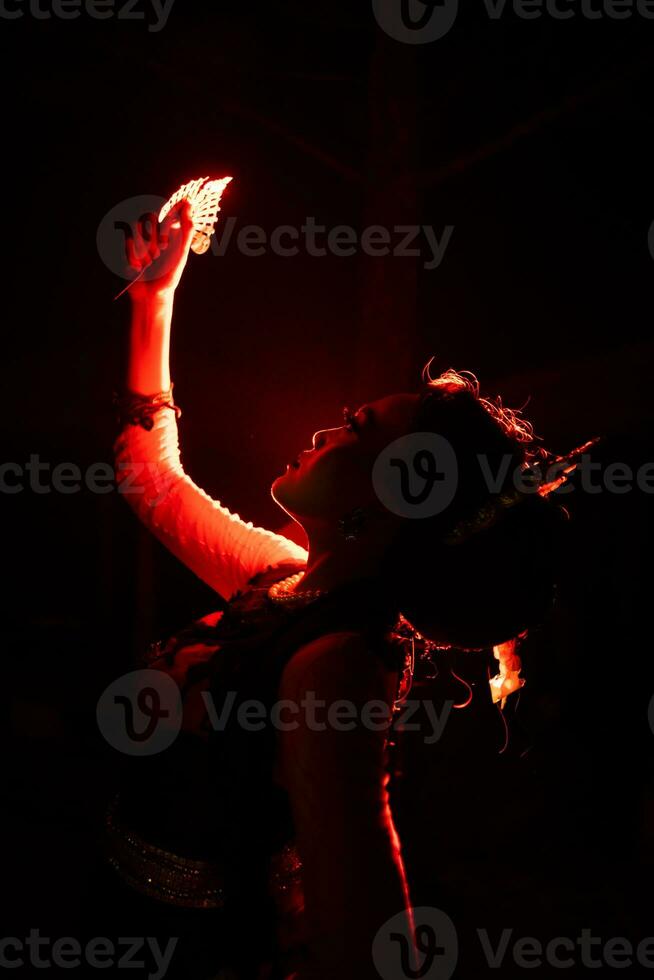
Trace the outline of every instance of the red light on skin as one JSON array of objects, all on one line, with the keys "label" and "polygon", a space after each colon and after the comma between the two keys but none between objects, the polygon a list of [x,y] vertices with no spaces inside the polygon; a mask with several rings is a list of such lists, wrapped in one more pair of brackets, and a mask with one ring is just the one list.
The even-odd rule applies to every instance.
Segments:
[{"label": "red light on skin", "polygon": [[[161,209],[158,218],[160,225],[170,211],[182,201],[187,199],[191,207],[191,217],[194,227],[194,233],[190,248],[197,254],[204,254],[209,248],[220,208],[220,202],[225,188],[232,180],[231,175],[220,179],[201,178],[182,184]],[[120,298],[137,281],[143,276],[145,268],[114,297],[114,301]],[[173,220],[171,227],[176,230],[181,229],[181,221]]]},{"label": "red light on skin", "polygon": [[287,464],[287,471],[290,469],[298,470],[301,468],[304,458],[309,455],[315,452],[315,448],[310,450],[304,450],[298,454],[298,456]]}]

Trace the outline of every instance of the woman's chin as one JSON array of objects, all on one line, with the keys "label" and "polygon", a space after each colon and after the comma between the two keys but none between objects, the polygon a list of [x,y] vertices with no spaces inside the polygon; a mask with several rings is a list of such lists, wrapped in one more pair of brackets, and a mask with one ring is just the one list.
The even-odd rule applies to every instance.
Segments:
[{"label": "woman's chin", "polygon": [[271,495],[276,502],[285,509],[290,504],[289,493],[293,470],[289,465],[284,473],[275,478],[271,486]]}]

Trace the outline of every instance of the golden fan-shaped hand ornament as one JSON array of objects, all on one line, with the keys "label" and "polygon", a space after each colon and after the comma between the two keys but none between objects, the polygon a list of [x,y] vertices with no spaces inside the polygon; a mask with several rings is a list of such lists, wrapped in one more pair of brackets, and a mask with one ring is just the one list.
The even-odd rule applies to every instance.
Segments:
[{"label": "golden fan-shaped hand ornament", "polygon": [[197,254],[203,254],[209,249],[211,237],[215,230],[215,226],[220,208],[220,201],[225,188],[232,178],[228,177],[217,179],[204,177],[189,182],[183,185],[176,191],[162,208],[159,214],[159,223],[163,221],[167,215],[180,201],[187,199],[192,207],[192,215],[195,231],[191,245],[191,249]]},{"label": "golden fan-shaped hand ornament", "polygon": [[[232,180],[231,175],[217,179],[203,177],[183,184],[169,199],[160,210],[158,220],[160,225],[175,206],[186,198],[191,205],[192,211],[191,216],[194,226],[194,233],[190,248],[197,254],[204,254],[209,248],[220,208],[220,201],[225,188]],[[126,287],[113,298],[117,300],[137,281],[145,274],[144,268]]]}]

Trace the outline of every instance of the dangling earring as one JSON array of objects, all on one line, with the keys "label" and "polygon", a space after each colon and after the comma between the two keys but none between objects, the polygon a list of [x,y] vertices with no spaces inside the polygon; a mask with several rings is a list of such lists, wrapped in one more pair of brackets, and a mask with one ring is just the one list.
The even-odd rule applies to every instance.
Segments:
[{"label": "dangling earring", "polygon": [[347,543],[353,543],[359,538],[365,523],[365,515],[362,508],[358,507],[346,514],[338,521],[338,526]]}]

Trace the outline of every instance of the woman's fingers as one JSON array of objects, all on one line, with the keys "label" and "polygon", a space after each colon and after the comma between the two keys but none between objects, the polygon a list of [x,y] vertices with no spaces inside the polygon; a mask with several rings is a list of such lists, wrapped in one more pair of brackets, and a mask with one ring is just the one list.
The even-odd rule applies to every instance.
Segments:
[{"label": "woman's fingers", "polygon": [[166,216],[159,229],[159,236],[161,243],[165,242],[166,247],[168,246],[171,236],[180,226],[179,219],[175,211],[173,210]]},{"label": "woman's fingers", "polygon": [[136,240],[137,246],[137,253],[143,265],[148,266],[159,256],[158,227],[157,215],[149,213],[144,215],[138,223]]},{"label": "woman's fingers", "polygon": [[128,266],[138,272],[149,266],[161,253],[157,216],[153,214],[147,214],[131,229],[131,233],[126,236],[125,248]]},{"label": "woman's fingers", "polygon": [[160,256],[159,229],[158,216],[153,213],[149,213],[144,216],[143,223],[145,227],[145,232],[144,236],[147,247],[147,251],[151,262]]},{"label": "woman's fingers", "polygon": [[148,247],[140,231],[137,230],[132,237],[128,237],[126,241],[126,253],[129,266],[136,271],[140,271],[151,263]]},{"label": "woman's fingers", "polygon": [[127,262],[129,267],[135,271],[140,271],[141,267],[141,263],[137,253],[137,250],[133,231],[132,231],[126,235],[125,245]]},{"label": "woman's fingers", "polygon": [[168,249],[170,237],[170,225],[168,221],[168,215],[160,225],[159,223],[158,229],[159,247],[162,252]]},{"label": "woman's fingers", "polygon": [[146,248],[139,222],[136,225],[132,226],[126,236],[125,244],[127,261],[130,267],[136,271],[141,271],[143,264],[143,259],[146,252]]},{"label": "woman's fingers", "polygon": [[139,273],[149,267],[166,252],[170,249],[172,254],[168,258],[173,259],[174,255],[181,254],[188,250],[194,233],[193,210],[188,200],[183,200],[168,214],[161,224],[156,213],[146,213],[131,229],[131,233],[126,236],[125,246],[126,258],[129,267]]},{"label": "woman's fingers", "polygon": [[164,221],[159,227],[159,233],[160,241],[164,238],[167,246],[171,236],[178,240],[180,239],[185,244],[189,244],[194,230],[194,225],[192,216],[193,210],[189,201],[184,199],[169,212]]},{"label": "woman's fingers", "polygon": [[128,268],[137,274],[135,278],[142,279],[140,290],[144,295],[148,290],[176,289],[185,267],[194,233],[193,210],[192,205],[185,200],[180,202],[166,217],[160,224],[156,213],[149,213],[142,215],[141,219],[129,228],[125,241],[125,251]]}]

